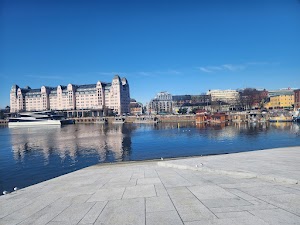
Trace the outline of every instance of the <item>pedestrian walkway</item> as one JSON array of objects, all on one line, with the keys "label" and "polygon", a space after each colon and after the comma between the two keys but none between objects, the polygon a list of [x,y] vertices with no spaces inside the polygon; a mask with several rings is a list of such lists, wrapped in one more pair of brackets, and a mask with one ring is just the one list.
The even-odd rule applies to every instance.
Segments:
[{"label": "pedestrian walkway", "polygon": [[296,183],[300,177],[300,147],[294,147],[217,156],[195,157],[185,159],[111,164],[93,166],[34,185],[0,197],[0,225],[46,224],[51,225],[64,224],[139,224],[156,225],[163,224],[208,225],[212,224],[223,225],[252,225],[300,224],[300,185]]}]

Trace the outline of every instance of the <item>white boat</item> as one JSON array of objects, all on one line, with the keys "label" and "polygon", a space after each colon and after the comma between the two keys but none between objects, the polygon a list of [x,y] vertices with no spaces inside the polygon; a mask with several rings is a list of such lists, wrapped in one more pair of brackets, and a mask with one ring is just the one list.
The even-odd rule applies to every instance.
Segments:
[{"label": "white boat", "polygon": [[269,117],[269,122],[291,122],[293,121],[293,117],[291,116],[286,116],[282,114],[283,115],[277,116]]},{"label": "white boat", "polygon": [[23,112],[25,113],[20,113],[18,117],[15,117],[9,118],[8,125],[8,127],[15,127],[34,126],[59,126],[63,124],[70,124],[75,122],[72,120],[62,119],[62,116],[58,115],[52,115],[46,112]]},{"label": "white boat", "polygon": [[300,122],[300,108],[298,109],[295,111],[294,110],[293,116],[293,120],[297,122]]}]

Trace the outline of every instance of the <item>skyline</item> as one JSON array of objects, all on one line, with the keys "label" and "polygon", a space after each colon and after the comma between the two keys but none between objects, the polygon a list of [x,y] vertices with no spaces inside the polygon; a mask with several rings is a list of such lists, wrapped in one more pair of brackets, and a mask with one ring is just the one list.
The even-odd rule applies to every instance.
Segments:
[{"label": "skyline", "polygon": [[0,73],[1,80],[0,109],[9,104],[9,92],[12,85],[16,84],[22,87],[40,88],[42,86],[54,86],[72,84],[90,84],[98,81],[107,82],[116,74],[128,79],[131,97],[144,104],[154,97],[159,91],[167,91],[173,95],[206,93],[210,89],[234,89],[251,87],[271,89],[288,88],[300,88],[300,44],[300,2],[296,0],[280,1],[263,0],[259,1],[223,1],[219,0],[209,1],[131,1],[124,2],[120,1],[30,1],[0,0],[1,14],[0,30],[3,34],[0,38]]}]

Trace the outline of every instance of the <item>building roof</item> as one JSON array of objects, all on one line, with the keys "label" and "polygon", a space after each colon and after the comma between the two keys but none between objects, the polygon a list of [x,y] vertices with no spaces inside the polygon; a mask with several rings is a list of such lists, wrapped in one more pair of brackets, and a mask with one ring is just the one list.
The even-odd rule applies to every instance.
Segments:
[{"label": "building roof", "polygon": [[173,95],[172,98],[173,101],[182,101],[191,100],[191,95]]},{"label": "building roof", "polygon": [[85,89],[92,88],[96,88],[96,84],[85,84],[83,85],[77,85],[77,89]]},{"label": "building roof", "polygon": [[21,87],[21,92],[25,94],[40,94],[41,93],[41,89],[28,89],[24,88],[26,89],[22,88]]}]

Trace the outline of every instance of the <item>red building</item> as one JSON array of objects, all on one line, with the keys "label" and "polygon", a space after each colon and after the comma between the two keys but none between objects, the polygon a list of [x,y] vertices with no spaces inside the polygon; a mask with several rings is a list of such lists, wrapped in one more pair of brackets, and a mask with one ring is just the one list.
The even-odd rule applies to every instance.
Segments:
[{"label": "red building", "polygon": [[298,90],[294,90],[294,108],[296,109],[300,108],[300,89],[296,89]]}]

